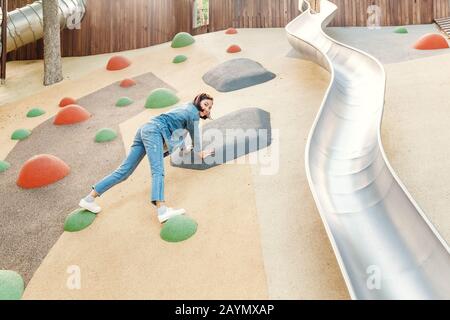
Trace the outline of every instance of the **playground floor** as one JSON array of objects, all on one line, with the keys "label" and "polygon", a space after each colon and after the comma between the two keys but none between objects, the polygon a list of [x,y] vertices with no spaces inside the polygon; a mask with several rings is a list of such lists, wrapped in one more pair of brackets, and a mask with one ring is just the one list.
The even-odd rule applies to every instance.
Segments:
[{"label": "playground floor", "polygon": [[[41,85],[42,62],[8,62],[9,81],[7,87],[0,88],[0,159],[4,159],[17,144],[8,138],[15,129],[21,127],[33,129],[56,114],[59,100],[64,96],[80,98],[121,80],[150,72],[175,89],[182,101],[190,101],[198,92],[207,91],[215,97],[213,116],[217,118],[245,107],[259,107],[271,113],[272,128],[279,131],[280,139],[269,148],[271,153],[279,154],[278,171],[272,175],[261,175],[259,165],[231,164],[200,172],[173,168],[166,162],[167,198],[174,207],[184,207],[198,223],[198,230],[194,237],[185,242],[172,244],[162,241],[159,236],[160,225],[148,200],[150,175],[147,162],[143,161],[131,178],[109,191],[99,201],[104,210],[89,228],[77,233],[62,233],[27,284],[24,299],[349,299],[346,288],[308,186],[304,166],[304,150],[308,134],[329,82],[329,74],[312,63],[291,57],[284,29],[240,29],[238,35],[230,36],[220,32],[197,36],[195,45],[175,50],[168,43],[148,48],[121,53],[133,62],[129,68],[115,72],[107,72],[104,68],[111,54],[62,60],[66,80],[47,89]],[[392,165],[408,189],[446,241],[450,241],[450,218],[446,213],[450,202],[448,162],[450,151],[446,146],[450,137],[448,105],[450,80],[450,51],[409,61],[410,54],[402,54],[403,59],[393,59],[395,52],[385,58],[388,79],[385,111],[382,129],[384,147]],[[241,90],[225,93],[217,92],[202,81],[203,74],[220,63],[230,59],[244,57],[257,61],[277,76],[274,80]],[[124,150],[128,152],[136,129],[162,110],[150,110],[142,108],[142,112],[119,124]],[[68,267],[80,266],[82,279],[80,291],[67,288]],[[48,112],[42,117],[29,119],[24,116],[29,109],[39,105]],[[176,54],[187,54],[188,61],[177,65],[170,63]],[[242,52],[231,55],[225,51],[230,44],[240,44]],[[389,50],[406,52],[406,42],[397,47],[387,46]],[[88,165],[99,166],[105,159],[96,159],[94,154]],[[198,196],[207,192],[207,201]],[[51,198],[44,201],[59,201]]]}]

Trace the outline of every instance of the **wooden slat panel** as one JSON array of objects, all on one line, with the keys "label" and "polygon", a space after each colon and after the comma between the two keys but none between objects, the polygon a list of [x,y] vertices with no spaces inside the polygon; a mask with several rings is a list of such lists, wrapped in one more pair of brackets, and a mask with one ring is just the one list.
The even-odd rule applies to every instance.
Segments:
[{"label": "wooden slat panel", "polygon": [[[140,48],[170,41],[177,31],[177,27],[183,31],[192,32],[192,12],[189,8],[193,0],[95,0],[88,2],[88,10],[79,30],[63,30],[61,38],[63,56],[80,56],[113,52]],[[26,59],[38,59],[43,57],[43,45],[42,40],[36,43],[28,45],[8,55],[9,60]],[[35,0],[9,0],[9,12],[32,2]],[[206,28],[195,31],[198,32],[207,32]],[[175,1],[177,8],[175,12]]]},{"label": "wooden slat panel", "polygon": [[[81,30],[63,30],[61,39],[63,56],[79,56],[127,50],[145,47],[169,41],[177,32],[184,31],[194,34],[223,30],[231,26],[238,28],[251,27],[255,28],[274,27],[283,27],[298,15],[298,0],[210,0],[210,26],[193,29],[192,20],[193,0],[91,0],[85,17],[81,25]],[[446,17],[450,16],[450,0],[330,0],[338,5],[339,10],[331,26],[367,26],[367,7],[373,3],[381,7],[382,12],[382,25],[402,25],[424,23],[432,23],[434,18]],[[42,58],[43,52],[43,44],[42,40],[9,54],[9,60]],[[9,11],[33,2],[35,0],[9,0]]]},{"label": "wooden slat panel", "polygon": [[367,7],[374,4],[380,7],[382,12],[381,25],[388,25],[426,24],[432,23],[434,18],[450,16],[450,0],[332,0],[339,8],[338,14],[330,26],[367,26]]}]

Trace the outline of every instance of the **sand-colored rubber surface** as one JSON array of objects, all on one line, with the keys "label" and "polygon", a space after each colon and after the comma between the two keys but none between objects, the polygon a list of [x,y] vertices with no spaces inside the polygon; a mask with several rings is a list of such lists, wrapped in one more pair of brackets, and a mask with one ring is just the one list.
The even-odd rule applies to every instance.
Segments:
[{"label": "sand-colored rubber surface", "polygon": [[[137,299],[190,299],[239,298],[262,299],[267,298],[256,216],[253,191],[249,169],[244,166],[236,168],[229,166],[201,176],[193,172],[174,172],[168,165],[167,196],[175,206],[183,205],[200,225],[194,237],[185,242],[173,244],[161,240],[159,233],[161,228],[149,203],[148,164],[144,162],[137,170],[135,175],[103,196],[101,201],[104,211],[89,228],[76,234],[63,234],[27,287],[25,298],[38,298]],[[81,290],[69,290],[66,285],[68,275],[65,270],[72,265],[79,266],[81,271]],[[229,185],[223,185],[222,175],[227,175],[230,179]],[[223,202],[223,187],[228,191],[227,202]],[[199,201],[198,194],[207,194],[207,199]],[[52,280],[48,281],[49,272]]]},{"label": "sand-colored rubber surface", "polygon": [[[73,78],[51,88],[31,87],[32,95],[20,94],[15,103],[0,107],[0,159],[5,158],[15,143],[8,140],[13,128],[24,127],[32,129],[57,111],[59,100],[66,95],[77,99],[117,81],[150,72],[177,90],[181,101],[188,101],[203,90],[215,96],[213,116],[217,118],[240,108],[257,107],[270,112],[272,128],[280,135],[268,149],[259,151],[263,156],[260,165],[240,164],[221,165],[205,171],[193,171],[171,167],[166,159],[166,197],[172,207],[185,207],[189,216],[199,223],[197,233],[185,242],[168,243],[159,239],[160,226],[149,202],[150,176],[148,163],[144,160],[131,177],[105,194],[99,201],[103,211],[90,227],[78,233],[63,233],[28,284],[24,295],[25,299],[200,299],[249,298],[320,299],[347,299],[348,295],[333,253],[308,187],[304,166],[304,150],[307,136],[329,81],[329,74],[311,63],[286,56],[291,50],[283,29],[240,29],[238,34],[230,36],[220,32],[198,36],[194,45],[178,49],[171,48],[169,43],[124,54],[133,61],[127,69],[112,73],[105,70],[108,55],[67,60],[68,72]],[[442,149],[449,137],[447,94],[448,80],[443,76],[449,72],[448,57],[444,55],[387,66],[388,89],[383,136],[387,154],[399,176],[448,242],[450,221],[445,214],[449,201],[446,191],[450,176],[444,171],[450,151]],[[255,60],[277,75],[275,79],[260,85],[228,93],[219,93],[202,82],[201,77],[213,67],[229,59],[239,57]],[[147,109],[119,125],[124,147],[128,150],[137,127],[165,109]],[[81,289],[68,289],[67,284],[70,266],[79,266],[81,274]],[[26,118],[27,107],[36,106],[45,107],[46,114],[37,118]],[[244,51],[231,56],[225,51],[228,46],[235,43],[245,47]],[[172,64],[170,59],[179,54],[185,54],[189,59],[181,64]],[[270,165],[266,162],[271,156],[280,160]],[[26,68],[18,65],[17,77]],[[30,81],[37,81],[38,76],[31,76]],[[83,71],[75,70],[77,62]],[[8,65],[11,70],[19,63]]]},{"label": "sand-colored rubber surface", "polygon": [[450,172],[449,168],[450,150],[448,146],[450,139],[449,123],[450,119],[449,105],[450,71],[450,55],[442,55],[413,61],[387,65],[387,88],[385,112],[382,127],[382,137],[388,158],[405,185],[447,243],[450,243],[450,218],[448,214],[448,208],[450,204]]}]

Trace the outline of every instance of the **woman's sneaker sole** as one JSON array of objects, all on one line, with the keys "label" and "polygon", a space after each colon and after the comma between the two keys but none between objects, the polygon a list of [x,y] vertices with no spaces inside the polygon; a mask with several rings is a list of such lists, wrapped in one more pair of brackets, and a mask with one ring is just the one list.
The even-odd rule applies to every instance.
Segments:
[{"label": "woman's sneaker sole", "polygon": [[84,209],[96,214],[101,212],[101,207],[96,204],[95,202],[93,203],[87,202],[86,200],[82,199],[81,199],[79,203],[79,206]]},{"label": "woman's sneaker sole", "polygon": [[172,218],[176,216],[183,215],[187,212],[183,209],[175,209],[177,210],[172,209],[168,209],[164,214],[160,215],[158,215],[158,219],[161,224]]}]

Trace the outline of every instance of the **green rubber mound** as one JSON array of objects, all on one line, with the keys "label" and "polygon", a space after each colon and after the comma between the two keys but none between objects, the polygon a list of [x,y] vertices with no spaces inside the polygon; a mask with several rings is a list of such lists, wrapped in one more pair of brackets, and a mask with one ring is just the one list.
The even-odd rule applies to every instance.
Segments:
[{"label": "green rubber mound", "polygon": [[197,230],[197,223],[192,219],[183,215],[182,215],[171,218],[167,221],[161,230],[160,235],[162,239],[168,242],[178,242],[186,240],[193,236]]},{"label": "green rubber mound", "polygon": [[408,32],[408,30],[404,27],[400,27],[394,30],[396,31],[393,32],[397,33],[402,34],[407,34]]},{"label": "green rubber mound", "polygon": [[0,173],[4,172],[10,168],[10,164],[8,162],[4,161],[0,161]]},{"label": "green rubber mound", "polygon": [[84,209],[81,209],[81,208],[74,211],[66,218],[64,226],[64,231],[73,232],[81,231],[82,230],[86,228],[92,224],[96,217],[97,216],[93,213]]},{"label": "green rubber mound", "polygon": [[27,138],[31,135],[31,131],[27,129],[19,129],[15,131],[14,132],[11,137],[12,140],[23,140]]},{"label": "green rubber mound", "polygon": [[134,102],[131,98],[125,97],[120,98],[116,103],[116,106],[119,107],[125,107],[130,105],[134,103]]},{"label": "green rubber mound", "polygon": [[27,117],[30,118],[37,117],[42,115],[45,114],[45,111],[39,108],[35,108],[31,109],[27,114]]},{"label": "green rubber mound", "polygon": [[179,48],[188,46],[194,43],[195,41],[195,39],[189,33],[185,32],[181,32],[177,34],[176,34],[172,41],[172,45],[171,43],[172,48]]},{"label": "green rubber mound", "polygon": [[179,98],[176,96],[174,92],[168,89],[163,88],[159,88],[152,91],[146,102],[145,107],[146,108],[154,109],[167,107],[172,105],[178,102]]},{"label": "green rubber mound", "polygon": [[117,134],[113,129],[107,128],[102,128],[104,129],[100,129],[96,134],[95,138],[95,142],[99,143],[112,141],[116,139],[117,138]]},{"label": "green rubber mound", "polygon": [[177,64],[180,63],[181,63],[187,60],[187,56],[183,55],[179,55],[177,56],[173,59],[173,63]]},{"label": "green rubber mound", "polygon": [[24,290],[24,282],[21,276],[17,273],[13,271],[5,270],[0,270],[0,300],[21,300]]}]

